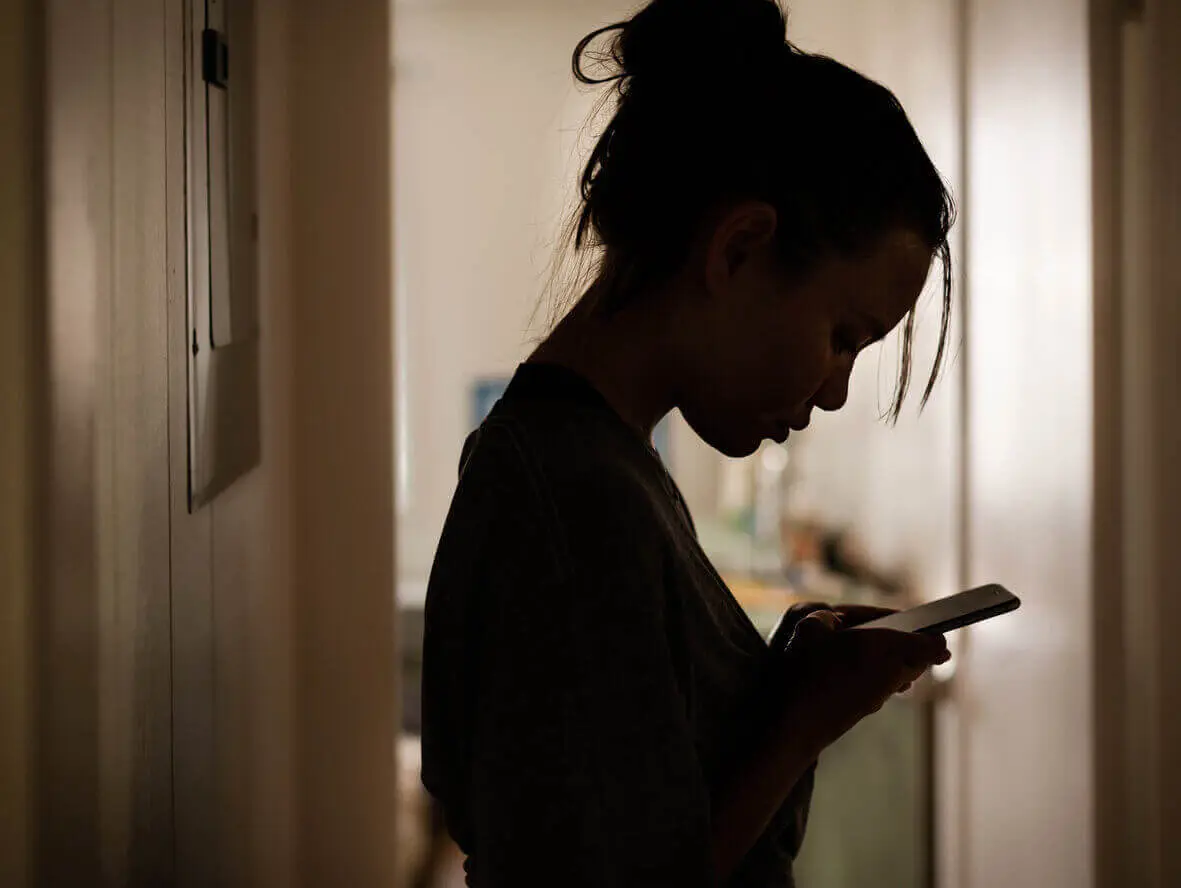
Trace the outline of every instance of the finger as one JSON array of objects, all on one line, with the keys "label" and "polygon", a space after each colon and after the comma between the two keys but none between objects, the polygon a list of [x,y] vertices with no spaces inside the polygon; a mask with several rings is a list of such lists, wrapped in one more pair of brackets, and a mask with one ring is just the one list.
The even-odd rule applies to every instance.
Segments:
[{"label": "finger", "polygon": [[792,636],[791,644],[810,644],[818,638],[828,635],[838,627],[838,616],[832,612],[825,610],[819,610],[813,612],[801,620],[796,626]]},{"label": "finger", "polygon": [[896,609],[871,606],[867,605],[841,605],[831,609],[841,617],[841,627],[854,627],[884,617],[897,613]]},{"label": "finger", "polygon": [[882,656],[894,658],[912,668],[923,670],[940,661],[947,650],[943,637],[939,635],[933,636],[888,629],[860,629],[857,634],[872,640]]},{"label": "finger", "polygon": [[903,694],[910,690],[922,677],[926,670],[904,667],[892,675],[891,680],[887,686],[889,690],[886,694],[887,698],[894,695]]},{"label": "finger", "polygon": [[941,634],[937,633],[918,632],[910,634],[914,647],[915,654],[929,664],[936,662],[947,650],[946,638]]},{"label": "finger", "polygon": [[905,661],[909,667],[923,672],[936,665],[946,662],[951,657],[947,649],[939,649],[933,650],[927,647],[911,651],[906,657]]},{"label": "finger", "polygon": [[932,664],[945,662],[950,659],[950,655],[945,636],[941,634],[932,634],[922,633],[924,637],[930,641],[930,660]]},{"label": "finger", "polygon": [[933,643],[946,649],[947,644],[945,635],[941,633],[929,632],[921,632],[920,634],[924,637],[930,639]]}]

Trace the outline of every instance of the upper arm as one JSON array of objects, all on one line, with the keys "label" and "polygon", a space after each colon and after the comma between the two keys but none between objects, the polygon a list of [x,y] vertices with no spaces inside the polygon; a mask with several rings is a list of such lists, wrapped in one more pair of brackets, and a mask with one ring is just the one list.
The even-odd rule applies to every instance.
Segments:
[{"label": "upper arm", "polygon": [[712,880],[709,853],[709,795],[698,761],[681,688],[670,654],[662,605],[663,580],[660,554],[615,523],[599,521],[617,507],[609,483],[577,492],[577,515],[570,515],[571,491],[556,497],[521,460],[498,479],[517,493],[492,499],[472,592],[480,597],[481,626],[473,671],[469,810],[476,885],[534,884],[543,873],[547,883],[573,886],[650,884],[707,885]]}]

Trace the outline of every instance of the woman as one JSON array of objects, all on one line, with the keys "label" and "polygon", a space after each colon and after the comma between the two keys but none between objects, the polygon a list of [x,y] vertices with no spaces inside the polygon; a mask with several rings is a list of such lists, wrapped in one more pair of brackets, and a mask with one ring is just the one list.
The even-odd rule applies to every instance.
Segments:
[{"label": "woman", "polygon": [[801,52],[785,40],[785,17],[773,0],[654,0],[631,19],[589,34],[574,51],[574,73],[583,83],[614,83],[617,106],[582,175],[573,247],[597,258],[592,281],[567,315],[516,374],[505,395],[464,448],[460,480],[435,560],[426,604],[423,776],[467,858],[468,883],[478,886],[791,885],[791,864],[802,839],[814,762],[827,745],[948,654],[943,640],[880,630],[837,631],[868,616],[861,610],[792,613],[785,644],[768,648],[702,553],[685,504],[648,440],[659,419],[676,407],[705,442],[735,458],[807,426],[811,411],[841,408],[857,353],[902,323],[904,352],[894,414],[908,388],[914,307],[935,256],[943,264],[943,338],[950,304],[947,236],[953,218],[949,195],[898,103],[886,89],[830,59]]}]

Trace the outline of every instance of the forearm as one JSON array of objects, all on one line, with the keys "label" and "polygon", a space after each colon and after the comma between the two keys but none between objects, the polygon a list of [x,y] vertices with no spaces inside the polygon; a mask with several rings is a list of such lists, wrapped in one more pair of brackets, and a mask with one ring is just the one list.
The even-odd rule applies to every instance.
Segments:
[{"label": "forearm", "polygon": [[786,713],[753,743],[750,754],[735,768],[726,784],[715,795],[712,816],[712,848],[715,872],[719,881],[724,883],[763,833],[794,787],[806,774],[818,756],[821,747],[799,729],[808,722],[793,713]]}]

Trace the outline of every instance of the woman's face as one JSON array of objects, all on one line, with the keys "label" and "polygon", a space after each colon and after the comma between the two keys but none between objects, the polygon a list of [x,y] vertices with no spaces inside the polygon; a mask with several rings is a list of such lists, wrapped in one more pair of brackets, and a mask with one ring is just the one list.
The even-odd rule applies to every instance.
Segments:
[{"label": "woman's face", "polygon": [[708,443],[731,458],[754,453],[765,438],[783,442],[791,431],[807,427],[813,409],[836,411],[846,403],[850,375],[856,357],[868,345],[882,338],[901,322],[916,303],[929,272],[932,254],[916,235],[903,229],[892,230],[856,257],[832,256],[819,261],[805,276],[790,280],[774,256],[774,209],[756,202],[733,210],[716,227],[698,265],[704,285],[701,297],[690,301],[676,321],[680,328],[680,389],[676,393],[677,405],[689,424]]}]

